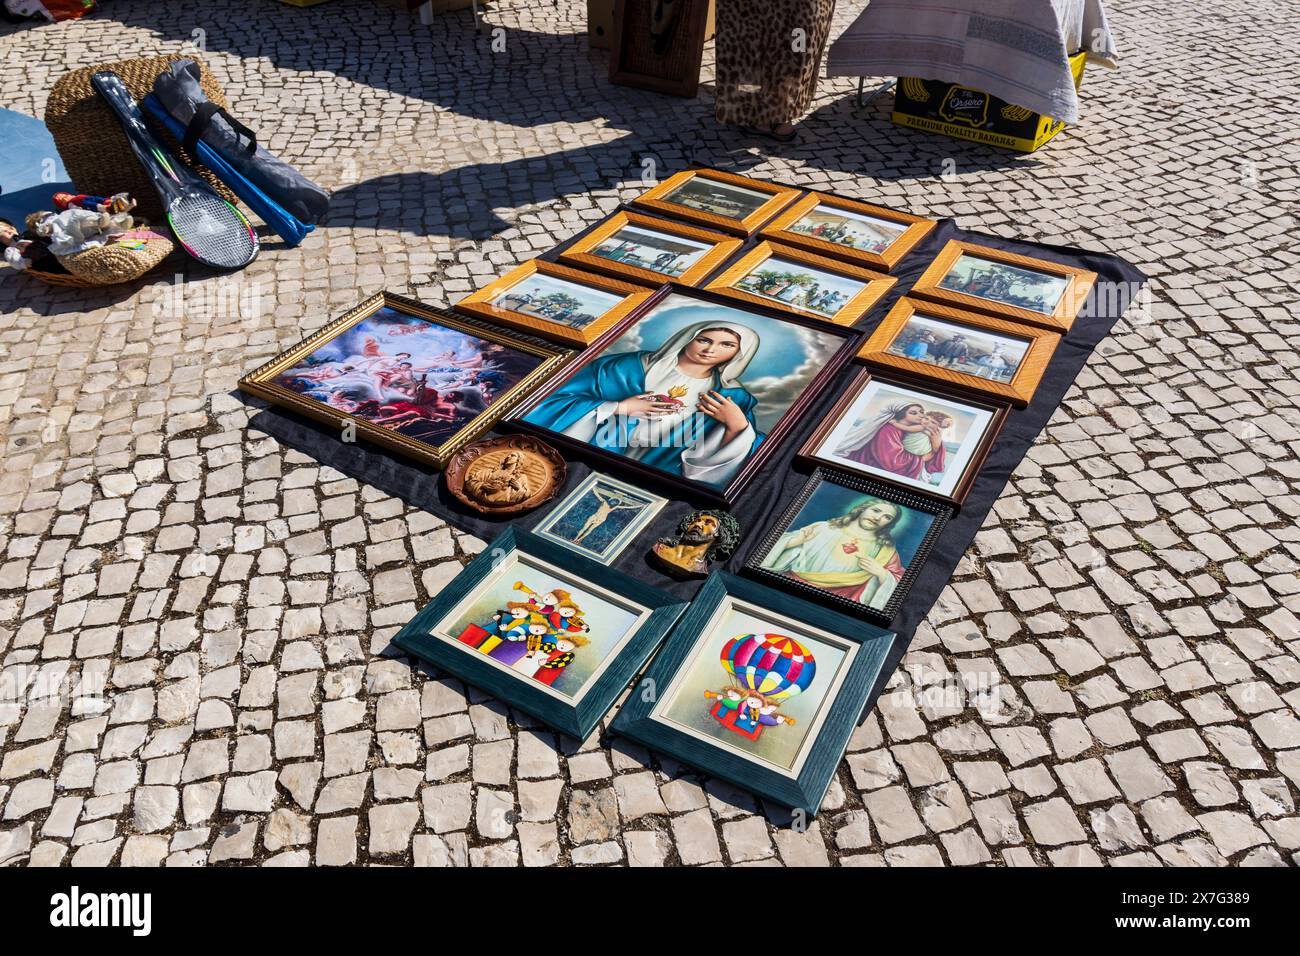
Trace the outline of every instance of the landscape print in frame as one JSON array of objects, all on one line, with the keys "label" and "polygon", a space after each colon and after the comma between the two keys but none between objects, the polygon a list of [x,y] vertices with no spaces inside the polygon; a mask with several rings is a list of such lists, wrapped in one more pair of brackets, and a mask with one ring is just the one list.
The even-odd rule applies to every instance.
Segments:
[{"label": "landscape print in frame", "polygon": [[677,173],[648,190],[634,201],[635,205],[657,212],[672,215],[714,228],[744,236],[752,235],[768,219],[797,199],[800,190],[707,168],[692,168]]},{"label": "landscape print in frame", "polygon": [[706,286],[708,290],[744,301],[770,306],[845,326],[856,324],[898,281],[891,276],[806,252],[790,246],[765,241],[758,244]]},{"label": "landscape print in frame", "polygon": [[1029,403],[1061,338],[1056,332],[956,308],[904,297],[897,301],[858,353],[858,357],[871,365],[883,366],[945,382],[1009,401],[1022,408]]},{"label": "landscape print in frame", "polygon": [[694,285],[705,278],[741,246],[742,241],[718,232],[628,211],[619,211],[576,240],[560,254],[560,260],[573,266],[602,272],[637,283],[657,287],[666,282]]},{"label": "landscape print in frame", "polygon": [[964,307],[1063,332],[1069,329],[1085,305],[1097,277],[1094,272],[990,247],[951,239],[916,281],[909,295],[959,307]]},{"label": "landscape print in frame", "polygon": [[937,225],[933,220],[892,209],[825,193],[810,193],[791,206],[761,231],[764,236],[823,255],[846,260],[867,268],[890,271]]},{"label": "landscape print in frame", "polygon": [[577,348],[583,348],[628,314],[651,294],[645,287],[538,259],[526,262],[458,302],[454,309],[488,320],[552,339]]}]

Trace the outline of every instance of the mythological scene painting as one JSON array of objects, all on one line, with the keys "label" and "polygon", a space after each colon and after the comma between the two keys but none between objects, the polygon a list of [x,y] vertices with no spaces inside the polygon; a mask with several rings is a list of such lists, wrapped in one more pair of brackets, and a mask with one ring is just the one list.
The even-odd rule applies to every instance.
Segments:
[{"label": "mythological scene painting", "polygon": [[545,359],[386,305],[362,321],[338,333],[271,380],[307,400],[435,447],[443,443],[539,366]]}]

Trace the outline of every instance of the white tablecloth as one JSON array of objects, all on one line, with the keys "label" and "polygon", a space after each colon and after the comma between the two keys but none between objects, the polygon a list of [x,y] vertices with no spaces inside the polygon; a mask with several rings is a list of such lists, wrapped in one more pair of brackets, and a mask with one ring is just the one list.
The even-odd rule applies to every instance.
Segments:
[{"label": "white tablecloth", "polygon": [[1078,99],[1068,61],[1069,54],[1086,49],[1089,63],[1115,69],[1117,54],[1101,0],[872,0],[866,10],[829,48],[826,73],[831,76],[909,76],[946,81],[982,90],[1009,102],[1071,123],[1078,120]]}]

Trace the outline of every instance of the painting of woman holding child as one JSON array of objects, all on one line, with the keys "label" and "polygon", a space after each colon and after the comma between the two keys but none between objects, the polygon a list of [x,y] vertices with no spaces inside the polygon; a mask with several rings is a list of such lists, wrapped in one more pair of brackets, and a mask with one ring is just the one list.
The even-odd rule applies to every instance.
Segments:
[{"label": "painting of woman holding child", "polygon": [[1004,410],[999,407],[960,399],[872,377],[856,384],[858,391],[810,442],[807,456],[858,473],[867,473],[947,497],[954,496],[982,446],[993,437]]},{"label": "painting of woman holding child", "polygon": [[850,460],[925,483],[938,484],[944,470],[946,454],[942,433],[952,427],[953,418],[942,411],[927,410],[919,403],[887,405],[878,416],[856,429],[851,429],[836,451]]}]

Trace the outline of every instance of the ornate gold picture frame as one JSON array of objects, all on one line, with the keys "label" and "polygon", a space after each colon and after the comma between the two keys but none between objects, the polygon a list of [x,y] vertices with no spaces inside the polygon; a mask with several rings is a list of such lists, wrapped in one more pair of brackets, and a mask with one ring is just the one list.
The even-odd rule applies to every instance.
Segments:
[{"label": "ornate gold picture frame", "polygon": [[382,291],[244,377],[238,387],[245,392],[341,429],[340,441],[362,437],[441,469],[455,452],[484,433],[562,365],[573,353],[546,342]]}]

